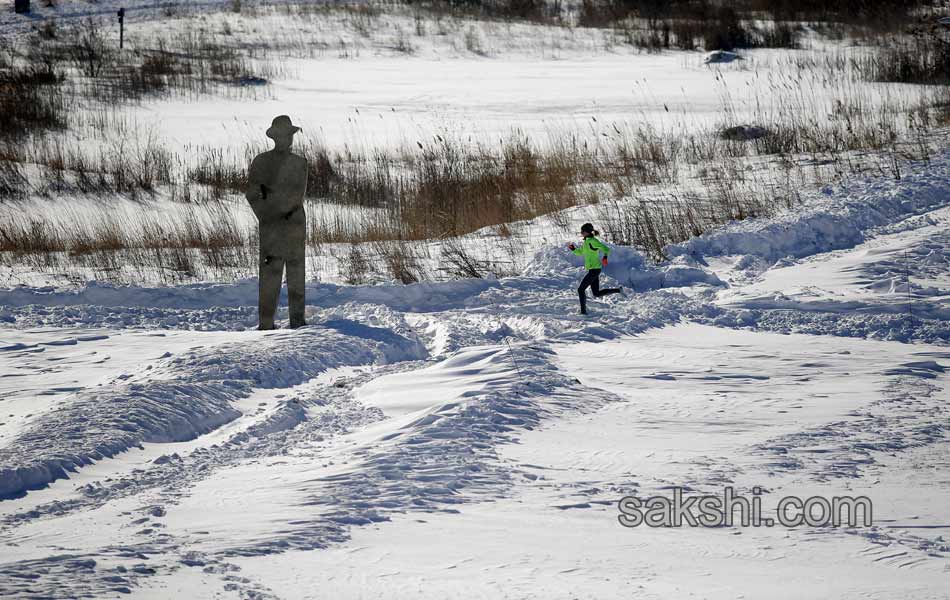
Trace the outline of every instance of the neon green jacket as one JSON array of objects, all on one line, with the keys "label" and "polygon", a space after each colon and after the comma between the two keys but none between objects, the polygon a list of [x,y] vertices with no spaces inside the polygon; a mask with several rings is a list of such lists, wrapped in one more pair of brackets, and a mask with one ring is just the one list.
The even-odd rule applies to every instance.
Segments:
[{"label": "neon green jacket", "polygon": [[609,256],[610,248],[595,237],[591,236],[586,238],[581,245],[576,247],[573,251],[574,254],[584,257],[585,266],[588,270],[593,269],[601,269],[602,267],[599,252],[602,251],[605,257]]}]

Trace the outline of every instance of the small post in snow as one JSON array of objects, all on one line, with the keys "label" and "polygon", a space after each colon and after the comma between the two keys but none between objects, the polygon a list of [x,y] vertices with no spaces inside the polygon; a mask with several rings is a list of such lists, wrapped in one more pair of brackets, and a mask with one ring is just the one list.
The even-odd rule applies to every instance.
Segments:
[{"label": "small post in snow", "polygon": [[31,12],[30,4],[30,0],[15,0],[14,7],[15,13],[20,14],[25,14]]},{"label": "small post in snow", "polygon": [[120,49],[124,48],[124,21],[125,11],[124,7],[118,10],[118,17],[120,29]]},{"label": "small post in snow", "polygon": [[913,298],[911,294],[911,289],[910,272],[907,251],[905,248],[904,253],[905,279],[908,313],[909,317],[913,318]]},{"label": "small post in snow", "polygon": [[522,373],[517,360],[514,353],[508,337],[506,336],[504,339],[509,351],[509,355],[515,368],[519,375],[519,377],[523,377]]}]

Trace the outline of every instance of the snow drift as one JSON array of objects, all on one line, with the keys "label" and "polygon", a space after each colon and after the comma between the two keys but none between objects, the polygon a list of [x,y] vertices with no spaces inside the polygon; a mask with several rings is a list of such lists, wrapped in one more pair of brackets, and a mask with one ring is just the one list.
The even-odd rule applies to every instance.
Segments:
[{"label": "snow drift", "polygon": [[[18,496],[29,490],[41,488],[87,464],[115,455],[144,442],[169,442],[190,440],[240,416],[231,403],[250,394],[253,388],[289,387],[308,380],[332,367],[423,359],[427,353],[417,340],[406,338],[389,329],[372,327],[351,321],[337,320],[319,326],[256,337],[253,344],[235,343],[193,350],[182,356],[174,356],[161,360],[155,368],[127,379],[120,378],[110,384],[74,395],[65,405],[37,418],[30,426],[0,452],[0,499]],[[50,445],[50,435],[59,441]]]}]

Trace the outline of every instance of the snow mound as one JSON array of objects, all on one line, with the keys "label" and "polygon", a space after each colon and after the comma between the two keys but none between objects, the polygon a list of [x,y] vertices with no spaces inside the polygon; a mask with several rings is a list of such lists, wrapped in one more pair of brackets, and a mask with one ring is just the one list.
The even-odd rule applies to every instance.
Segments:
[{"label": "snow mound", "polygon": [[256,337],[253,344],[231,343],[211,348],[195,348],[183,356],[164,358],[139,375],[121,377],[110,384],[80,392],[62,407],[40,416],[0,452],[0,499],[16,497],[65,477],[80,467],[147,442],[188,441],[240,416],[231,404],[250,395],[253,388],[273,388],[295,386],[333,367],[425,359],[426,351],[422,344],[388,329],[371,327],[354,321],[335,320],[322,325]]},{"label": "snow mound", "polygon": [[737,126],[726,127],[720,131],[720,137],[727,140],[736,141],[746,141],[758,139],[769,135],[769,131],[765,127],[750,125],[735,125]]},{"label": "snow mound", "polygon": [[706,54],[703,60],[704,64],[725,64],[740,60],[744,60],[744,58],[738,54],[733,52],[721,50],[716,50]]},{"label": "snow mound", "polygon": [[[251,556],[320,548],[337,538],[346,539],[341,527],[389,521],[391,515],[410,511],[426,513],[457,512],[458,505],[502,495],[522,471],[497,462],[497,449],[549,419],[572,413],[588,413],[620,398],[613,393],[587,388],[555,367],[553,351],[544,346],[519,345],[513,348],[477,348],[452,357],[425,371],[413,373],[418,398],[446,397],[446,402],[397,416],[358,456],[356,467],[308,482],[306,508],[323,518],[297,521],[279,535],[226,550],[226,556]],[[443,377],[446,370],[476,370],[475,363],[497,372],[492,384],[454,396],[446,391]]]},{"label": "snow mound", "polygon": [[812,199],[801,207],[769,219],[754,219],[733,223],[683,243],[668,246],[665,251],[668,256],[710,256],[749,255],[773,262],[786,257],[798,258],[859,245],[875,228],[887,226],[912,216],[950,204],[950,153],[945,153],[926,164],[919,164],[900,181],[882,180],[853,182],[829,196]]},{"label": "snow mound", "polygon": [[[62,306],[85,305],[105,307],[142,307],[199,310],[226,307],[256,306],[258,298],[258,279],[246,279],[231,283],[204,283],[153,287],[129,285],[125,286],[93,281],[75,290],[47,287],[18,286],[0,291],[0,306]],[[426,282],[406,285],[346,286],[314,282],[307,284],[307,304],[322,306],[337,306],[352,302],[383,305],[401,311],[421,312],[441,309],[458,303],[491,287],[500,285],[493,279],[468,279],[448,282]],[[282,302],[286,304],[286,289],[281,289]]]},{"label": "snow mound", "polygon": [[[642,292],[660,289],[703,285],[720,286],[724,284],[717,275],[702,268],[698,262],[688,257],[678,257],[669,263],[655,266],[640,252],[632,248],[623,246],[611,246],[611,251],[607,267],[601,271],[636,292]],[[583,271],[583,258],[575,255],[560,247],[551,246],[537,252],[525,270],[523,275],[544,276],[559,279],[578,279]]]}]

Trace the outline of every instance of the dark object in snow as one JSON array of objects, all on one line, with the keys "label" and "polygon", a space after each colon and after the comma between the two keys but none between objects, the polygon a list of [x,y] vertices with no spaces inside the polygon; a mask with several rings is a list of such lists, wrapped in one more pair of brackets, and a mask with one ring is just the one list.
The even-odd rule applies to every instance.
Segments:
[{"label": "dark object in snow", "polygon": [[736,141],[746,141],[758,139],[769,135],[769,131],[763,127],[750,125],[738,125],[723,129],[720,133],[720,137],[727,140]]},{"label": "dark object in snow", "polygon": [[305,263],[306,219],[303,202],[307,184],[308,167],[304,158],[290,152],[294,134],[301,130],[293,125],[289,116],[282,115],[275,118],[266,133],[275,143],[275,148],[254,158],[249,169],[246,197],[259,221],[260,231],[259,290],[259,329],[273,329],[284,269],[286,265],[291,328],[305,325],[304,315],[306,274]]},{"label": "dark object in snow", "polygon": [[262,86],[268,83],[267,79],[255,76],[246,75],[241,77],[237,80],[237,83],[242,86]]},{"label": "dark object in snow", "polygon": [[31,12],[30,4],[30,0],[15,0],[14,7],[15,13],[19,14],[23,14]]},{"label": "dark object in snow", "polygon": [[734,52],[722,50],[715,50],[707,54],[704,59],[704,64],[717,64],[730,63],[737,60],[744,60],[742,56]]},{"label": "dark object in snow", "polygon": [[119,40],[120,40],[119,48],[122,49],[124,48],[124,21],[125,11],[124,7],[119,9],[117,14],[119,23],[120,36]]}]

